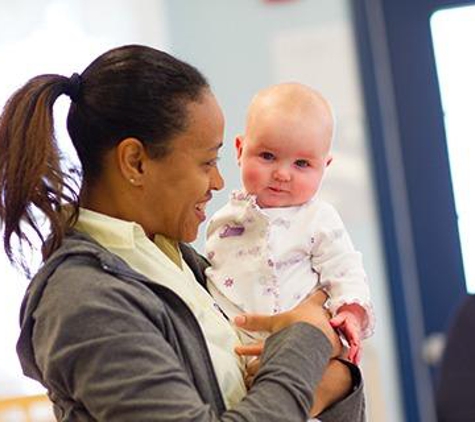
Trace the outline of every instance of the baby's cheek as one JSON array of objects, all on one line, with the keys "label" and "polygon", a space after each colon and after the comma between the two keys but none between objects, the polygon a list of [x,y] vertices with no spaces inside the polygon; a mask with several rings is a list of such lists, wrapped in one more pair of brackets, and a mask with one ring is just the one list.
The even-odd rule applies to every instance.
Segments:
[{"label": "baby's cheek", "polygon": [[298,198],[302,203],[307,201],[311,199],[314,195],[318,188],[314,180],[301,180],[296,187],[295,191],[298,196]]},{"label": "baby's cheek", "polygon": [[243,180],[246,188],[249,193],[257,193],[255,192],[263,183],[264,177],[262,173],[258,168],[254,167],[247,167],[243,175]]}]

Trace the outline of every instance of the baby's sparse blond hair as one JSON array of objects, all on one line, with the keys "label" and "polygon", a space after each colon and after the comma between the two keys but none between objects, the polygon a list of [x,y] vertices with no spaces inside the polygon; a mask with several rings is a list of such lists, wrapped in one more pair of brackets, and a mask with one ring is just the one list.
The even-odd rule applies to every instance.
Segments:
[{"label": "baby's sparse blond hair", "polygon": [[335,119],[333,109],[331,105],[325,97],[318,91],[306,85],[295,82],[287,82],[270,86],[257,92],[252,99],[247,111],[246,128],[246,133],[250,126],[259,121],[259,115],[265,111],[270,111],[278,109],[287,113],[296,115],[309,114],[311,113],[317,115],[322,124],[327,125],[329,131],[328,144],[329,151],[334,138],[335,130]]}]

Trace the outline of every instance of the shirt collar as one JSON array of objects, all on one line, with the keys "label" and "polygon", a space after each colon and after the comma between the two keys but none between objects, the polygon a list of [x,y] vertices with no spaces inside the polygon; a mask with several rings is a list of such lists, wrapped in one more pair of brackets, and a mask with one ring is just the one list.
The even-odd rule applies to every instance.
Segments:
[{"label": "shirt collar", "polygon": [[94,238],[100,244],[107,248],[134,248],[136,239],[142,237],[147,237],[142,227],[138,223],[123,220],[116,218],[84,208],[80,208],[78,220],[75,226],[77,230],[85,232]]}]

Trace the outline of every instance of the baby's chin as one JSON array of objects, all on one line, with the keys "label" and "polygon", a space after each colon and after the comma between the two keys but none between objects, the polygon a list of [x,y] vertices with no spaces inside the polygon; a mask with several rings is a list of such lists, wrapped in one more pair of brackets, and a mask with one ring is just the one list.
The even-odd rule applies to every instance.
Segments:
[{"label": "baby's chin", "polygon": [[285,208],[298,206],[302,205],[307,202],[307,200],[295,201],[290,200],[286,199],[286,200],[278,198],[269,198],[256,196],[256,202],[259,207],[263,209],[268,208]]}]

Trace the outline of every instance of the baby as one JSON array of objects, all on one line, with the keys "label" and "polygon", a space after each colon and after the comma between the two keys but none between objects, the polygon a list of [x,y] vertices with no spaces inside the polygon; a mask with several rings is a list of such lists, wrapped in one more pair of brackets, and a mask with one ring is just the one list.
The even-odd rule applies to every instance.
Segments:
[{"label": "baby", "polygon": [[206,250],[211,266],[207,269],[208,287],[222,311],[231,318],[242,313],[274,314],[291,309],[317,289],[322,289],[330,296],[327,305],[332,316],[331,325],[343,334],[349,345],[348,359],[358,364],[360,358],[361,340],[372,333],[374,320],[368,285],[360,253],[356,251],[337,212],[331,205],[320,200],[317,194],[326,169],[332,161],[331,146],[334,129],[333,115],[329,104],[319,93],[308,87],[297,83],[284,83],[262,90],[253,98],[248,111],[245,134],[237,137],[235,143],[243,186],[243,190],[233,192],[228,203],[212,217],[208,227]]}]

